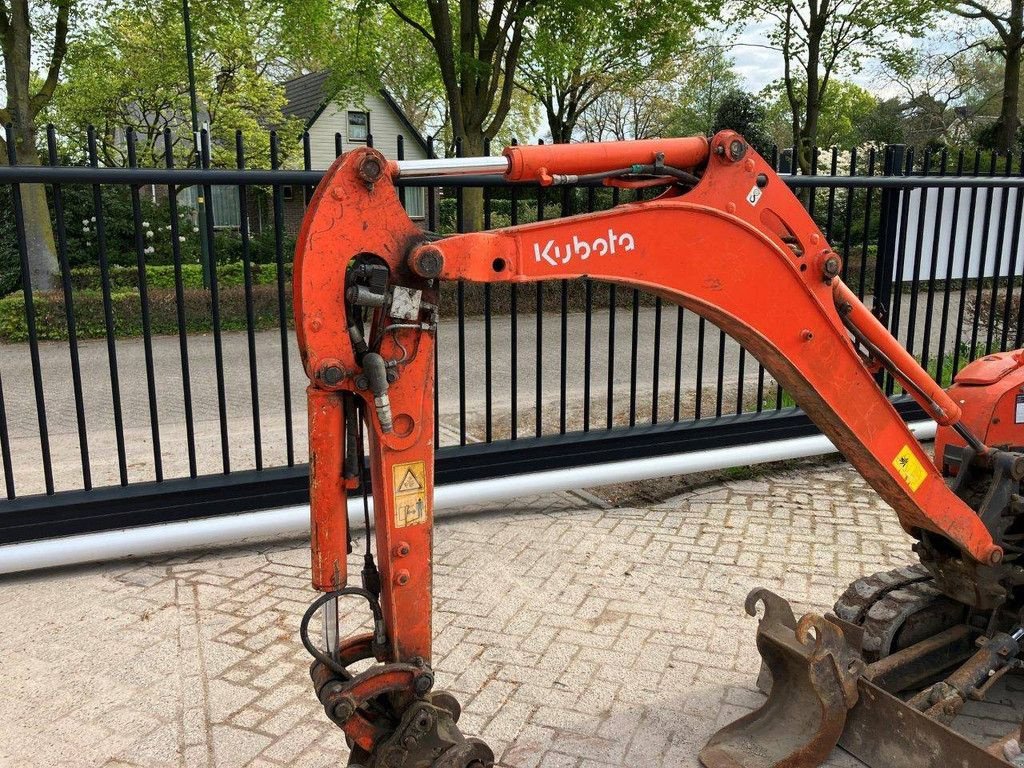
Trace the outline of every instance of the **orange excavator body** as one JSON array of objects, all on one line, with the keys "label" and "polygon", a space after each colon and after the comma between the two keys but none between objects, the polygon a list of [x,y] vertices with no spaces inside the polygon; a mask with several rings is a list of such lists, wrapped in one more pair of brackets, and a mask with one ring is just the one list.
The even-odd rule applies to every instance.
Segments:
[{"label": "orange excavator body", "polygon": [[[988,446],[1024,449],[1024,350],[996,352],[971,362],[955,375],[953,384],[947,393],[961,407],[963,423]],[[965,440],[949,427],[940,427],[936,433],[934,453],[936,467],[945,474],[950,474],[949,468],[942,462],[947,446],[965,447]]]}]

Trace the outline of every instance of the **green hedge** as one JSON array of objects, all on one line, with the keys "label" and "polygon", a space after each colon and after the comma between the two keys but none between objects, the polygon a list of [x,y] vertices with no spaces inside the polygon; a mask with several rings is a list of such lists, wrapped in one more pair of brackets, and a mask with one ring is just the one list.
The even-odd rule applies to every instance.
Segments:
[{"label": "green hedge", "polygon": [[[37,335],[40,340],[66,340],[68,335],[63,295],[59,292],[34,293]],[[75,324],[78,338],[102,338],[106,332],[102,292],[84,289],[73,294]],[[117,337],[142,336],[142,317],[139,293],[134,290],[117,290],[111,296],[114,331]],[[155,287],[149,291],[149,308],[151,331],[154,335],[175,334],[179,331],[175,290]],[[19,292],[0,298],[0,342],[18,342],[28,340],[23,293]],[[187,288],[184,293],[185,332],[202,333],[212,331],[210,292],[201,288]],[[220,324],[223,331],[244,330],[247,326],[245,292],[242,286],[225,286],[220,291]],[[262,284],[253,287],[253,301],[255,328],[259,330],[277,327],[279,323],[277,288],[273,285]],[[291,285],[286,287],[286,320],[291,325]]]},{"label": "green hedge", "polygon": [[[111,265],[108,272],[112,291],[133,291],[139,288],[138,269],[134,266]],[[146,266],[146,284],[149,289],[173,289],[175,285],[174,267],[170,265]],[[71,271],[72,287],[76,290],[101,290],[101,276],[99,267],[75,267]],[[216,272],[219,287],[244,286],[244,268],[241,262],[217,264]],[[277,264],[251,264],[253,285],[271,285],[277,282]],[[185,288],[203,288],[201,264],[183,264],[182,269],[182,283]],[[292,265],[288,262],[285,266],[285,281],[291,282]]]}]

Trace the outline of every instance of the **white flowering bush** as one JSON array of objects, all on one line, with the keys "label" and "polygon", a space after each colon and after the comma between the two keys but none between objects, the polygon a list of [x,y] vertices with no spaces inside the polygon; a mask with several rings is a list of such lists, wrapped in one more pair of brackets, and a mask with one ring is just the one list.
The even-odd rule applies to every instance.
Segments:
[{"label": "white flowering bush", "polygon": [[[105,186],[102,191],[102,211],[99,215],[95,209],[92,189],[88,187],[68,186],[63,189],[69,261],[71,266],[99,266],[101,242],[109,265],[137,266],[136,220],[128,187]],[[198,263],[200,259],[199,228],[193,225],[193,210],[179,206],[176,220],[172,223],[168,203],[164,200],[155,202],[143,195],[140,201],[142,214],[137,221],[143,242],[142,255],[147,265],[172,264],[176,248],[184,264]]]}]

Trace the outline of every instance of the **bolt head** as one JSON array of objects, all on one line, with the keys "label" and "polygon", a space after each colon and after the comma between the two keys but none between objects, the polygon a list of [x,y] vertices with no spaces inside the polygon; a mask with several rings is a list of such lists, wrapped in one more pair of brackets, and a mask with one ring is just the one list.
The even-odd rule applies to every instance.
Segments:
[{"label": "bolt head", "polygon": [[434,676],[428,672],[417,677],[414,683],[415,692],[419,695],[424,695],[432,689],[434,682]]},{"label": "bolt head", "polygon": [[355,708],[352,702],[347,700],[342,700],[335,705],[333,712],[334,718],[338,721],[343,722],[348,720],[355,713]]},{"label": "bolt head", "polygon": [[322,373],[322,380],[331,387],[339,383],[344,377],[344,371],[340,368],[336,366],[327,366]]},{"label": "bolt head", "polygon": [[734,139],[729,143],[728,152],[729,159],[735,162],[743,158],[747,150],[747,145],[741,139]]},{"label": "bolt head", "polygon": [[838,256],[834,255],[831,255],[824,261],[823,270],[826,277],[833,278],[839,275],[841,268],[841,262]]},{"label": "bolt head", "polygon": [[368,154],[361,159],[357,171],[357,175],[363,181],[369,184],[373,184],[380,180],[383,174],[383,166],[380,158],[372,154]]},{"label": "bolt head", "polygon": [[411,265],[412,271],[421,277],[431,279],[438,277],[443,269],[444,261],[443,255],[439,249],[435,247],[429,246],[417,250],[413,257]]}]

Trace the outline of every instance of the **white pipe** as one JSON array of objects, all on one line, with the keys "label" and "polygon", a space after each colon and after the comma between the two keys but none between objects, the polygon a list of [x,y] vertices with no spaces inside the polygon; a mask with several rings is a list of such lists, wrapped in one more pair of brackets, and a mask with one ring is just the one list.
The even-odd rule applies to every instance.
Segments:
[{"label": "white pipe", "polygon": [[[309,528],[309,505],[299,505],[284,508],[87,534],[0,546],[0,575],[63,566],[161,554],[183,550],[237,544],[246,539],[307,535]],[[435,511],[456,510],[465,506],[551,492],[570,490],[828,454],[836,450],[830,441],[821,435],[658,457],[619,461],[569,469],[543,471],[501,478],[444,485],[435,488]],[[934,438],[936,424],[932,420],[908,424],[919,441]],[[363,511],[361,497],[349,500],[348,515],[353,527],[362,527]]]}]

